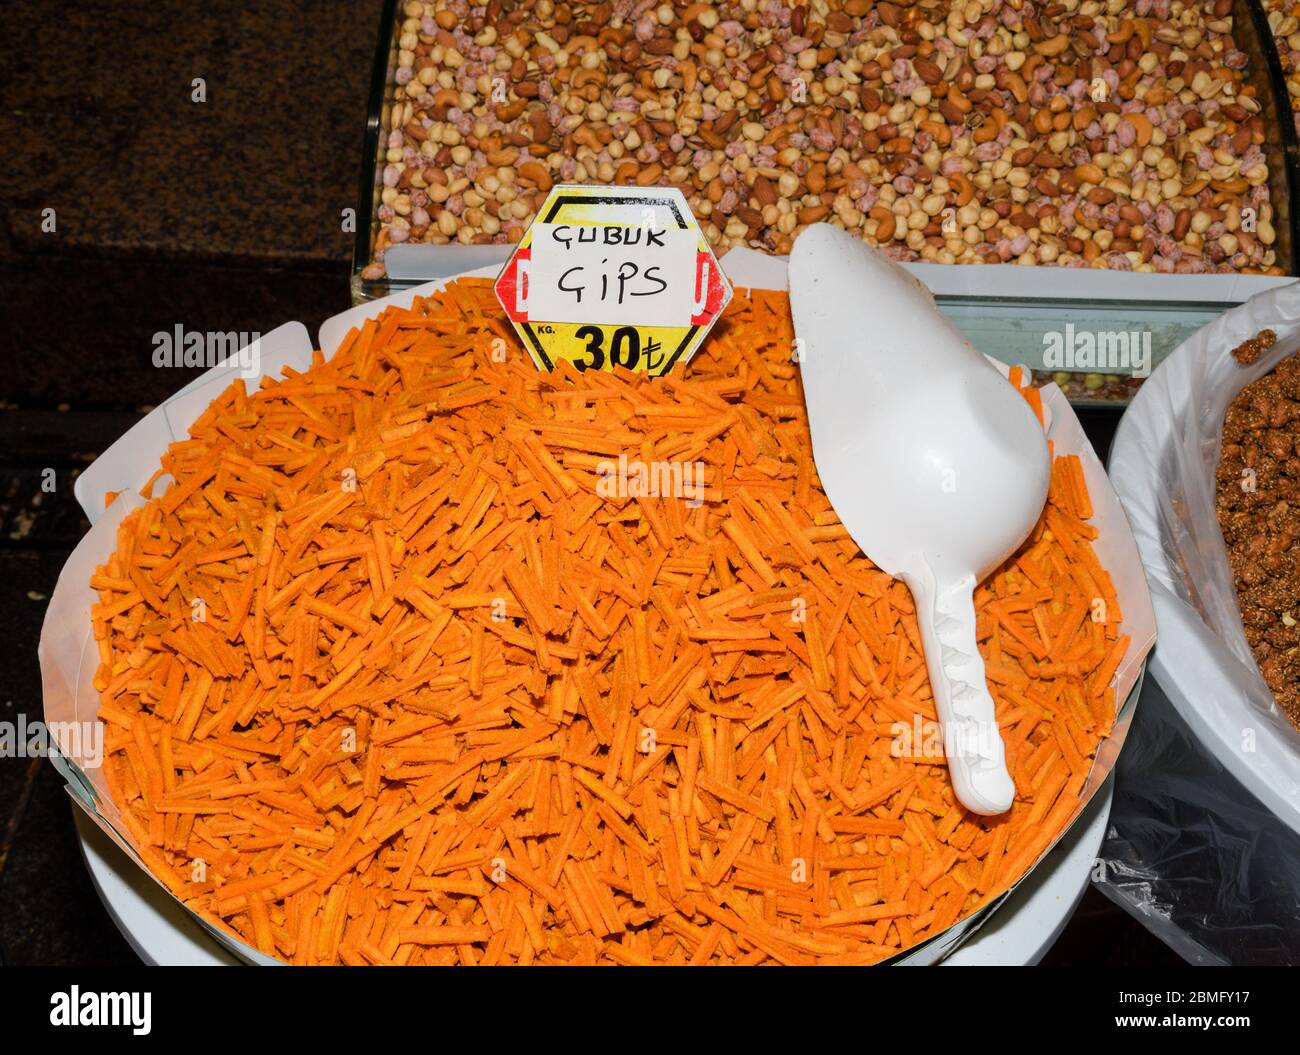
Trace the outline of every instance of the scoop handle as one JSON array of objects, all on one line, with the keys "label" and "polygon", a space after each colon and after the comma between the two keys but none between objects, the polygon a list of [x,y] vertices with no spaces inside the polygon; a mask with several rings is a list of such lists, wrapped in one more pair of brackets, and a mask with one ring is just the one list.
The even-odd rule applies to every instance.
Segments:
[{"label": "scoop handle", "polygon": [[913,595],[935,704],[943,733],[945,750],[956,797],[971,812],[992,817],[1010,809],[1016,790],[1006,765],[1005,747],[998,727],[993,699],[987,688],[984,663],[977,644],[973,595],[977,578],[972,572],[953,582],[937,583],[932,569],[923,563],[916,571],[902,575]]}]

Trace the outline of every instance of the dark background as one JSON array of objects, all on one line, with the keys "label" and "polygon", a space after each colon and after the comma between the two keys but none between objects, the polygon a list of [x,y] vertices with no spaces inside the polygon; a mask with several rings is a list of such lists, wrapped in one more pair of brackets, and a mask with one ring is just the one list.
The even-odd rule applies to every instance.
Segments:
[{"label": "dark background", "polygon": [[[200,372],[152,365],[152,334],[173,329],[265,332],[293,319],[314,333],[323,319],[348,307],[352,235],[342,229],[343,209],[355,208],[371,69],[380,21],[379,0],[204,0],[91,0],[73,5],[42,0],[9,0],[0,33],[0,496],[0,721],[41,718],[41,693],[36,651],[41,619],[61,566],[86,527],[72,494],[74,475],[145,412]],[[98,901],[83,865],[62,780],[45,760],[0,758],[0,957],[13,964],[113,965],[138,962]],[[1047,961],[1055,964],[1132,965],[1182,962],[1121,911],[1092,890]],[[1085,421],[1104,456],[1114,421]],[[55,493],[41,493],[41,475],[55,469]],[[192,102],[193,79],[205,80],[206,102]],[[56,231],[41,231],[45,209],[55,209]]]}]

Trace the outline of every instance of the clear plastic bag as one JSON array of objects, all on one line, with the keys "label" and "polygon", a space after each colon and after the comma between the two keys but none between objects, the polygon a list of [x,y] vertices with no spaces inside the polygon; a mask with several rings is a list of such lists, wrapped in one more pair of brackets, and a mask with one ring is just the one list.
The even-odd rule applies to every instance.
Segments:
[{"label": "clear plastic bag", "polygon": [[[1242,388],[1300,349],[1300,283],[1255,296],[1188,338],[1147,380],[1121,422],[1112,450],[1109,474],[1128,515],[1145,565],[1157,618],[1158,640],[1149,668],[1162,693],[1139,708],[1141,737],[1133,737],[1120,764],[1112,835],[1105,854],[1115,872],[1100,884],[1109,895],[1129,906],[1172,946],[1198,962],[1300,961],[1297,893],[1300,889],[1300,733],[1277,706],[1249,650],[1215,507],[1215,477],[1225,410]],[[1265,328],[1277,333],[1276,345],[1246,367],[1231,357],[1233,349]]]},{"label": "clear plastic bag", "polygon": [[1148,677],[1130,734],[1116,766],[1116,786],[1107,832],[1094,875],[1097,887],[1192,964],[1292,964],[1300,962],[1300,837],[1248,791],[1201,744],[1154,681]]}]

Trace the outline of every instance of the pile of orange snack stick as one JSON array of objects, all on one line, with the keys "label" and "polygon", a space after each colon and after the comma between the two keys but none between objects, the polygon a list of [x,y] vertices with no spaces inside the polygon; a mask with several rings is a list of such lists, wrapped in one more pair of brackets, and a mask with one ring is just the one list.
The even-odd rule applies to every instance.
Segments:
[{"label": "pile of orange snack stick", "polygon": [[1048,507],[1026,544],[977,591],[979,638],[1018,797],[1004,817],[976,817],[955,804],[939,737],[914,737],[936,720],[909,592],[863,557],[835,516],[815,474],[786,294],[742,290],[691,364],[660,380],[630,373],[539,372],[514,340],[487,281],[462,280],[405,310],[391,308],[349,335],[335,355],[252,391],[235,382],[165,454],[166,489],[121,522],[116,550],[92,579],[107,776],[115,805],[149,869],[195,912],[268,955],[297,964],[863,964],[879,962],[939,933],[1012,886],[1074,818],[1095,750],[1116,714],[1112,678],[1128,646],[1111,580],[1092,553],[1089,499],[1077,457],[1055,457]]}]

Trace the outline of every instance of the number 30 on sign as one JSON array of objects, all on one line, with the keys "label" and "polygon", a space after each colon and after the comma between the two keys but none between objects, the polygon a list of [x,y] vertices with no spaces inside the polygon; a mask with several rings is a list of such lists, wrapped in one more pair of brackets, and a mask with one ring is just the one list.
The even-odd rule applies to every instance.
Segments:
[{"label": "number 30 on sign", "polygon": [[563,359],[583,370],[622,367],[658,376],[689,360],[732,297],[732,288],[680,191],[670,188],[557,185],[551,191],[495,283],[496,295],[538,368],[548,370]]}]

